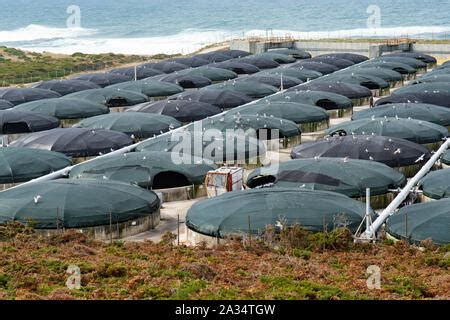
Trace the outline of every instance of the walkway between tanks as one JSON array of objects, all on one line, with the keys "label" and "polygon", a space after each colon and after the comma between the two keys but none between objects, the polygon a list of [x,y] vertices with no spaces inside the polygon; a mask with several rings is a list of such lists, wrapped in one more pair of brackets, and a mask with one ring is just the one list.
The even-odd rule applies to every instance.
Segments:
[{"label": "walkway between tanks", "polygon": [[180,227],[179,225],[180,235],[180,243],[184,243],[186,239],[186,230],[185,219],[188,209],[196,202],[205,198],[196,198],[198,199],[180,201],[166,202],[162,204],[161,211],[161,221],[154,229],[132,236],[123,239],[123,241],[137,242],[142,241],[148,241],[159,242],[162,238],[162,237],[166,232],[170,232],[176,235],[178,231],[177,223],[179,214]]}]

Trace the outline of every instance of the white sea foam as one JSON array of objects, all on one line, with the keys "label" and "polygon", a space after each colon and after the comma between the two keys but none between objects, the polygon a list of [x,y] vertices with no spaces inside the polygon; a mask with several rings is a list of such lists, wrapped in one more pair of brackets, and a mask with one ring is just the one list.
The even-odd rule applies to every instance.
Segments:
[{"label": "white sea foam", "polygon": [[65,38],[78,38],[78,37],[94,35],[97,31],[92,29],[87,29],[79,27],[75,28],[57,28],[39,25],[30,24],[26,27],[13,30],[9,31],[0,31],[0,43],[9,42],[30,41],[50,39]]},{"label": "white sea foam", "polygon": [[[12,46],[32,51],[40,52],[45,51],[70,54],[75,52],[94,53],[114,52],[128,54],[191,53],[207,45],[244,36],[267,36],[267,30],[251,30],[244,32],[236,32],[220,30],[210,30],[188,29],[175,35],[131,38],[110,38],[93,29],[73,28],[53,28],[37,25],[31,25],[11,31],[0,31],[0,43],[5,43]],[[296,38],[305,39],[316,39],[362,37],[397,37],[429,35],[436,36],[450,34],[450,26],[412,26],[408,27],[379,28],[371,29],[355,29],[331,31],[321,31],[303,32],[291,30],[273,30],[268,33],[274,36],[281,36],[290,35]]]}]

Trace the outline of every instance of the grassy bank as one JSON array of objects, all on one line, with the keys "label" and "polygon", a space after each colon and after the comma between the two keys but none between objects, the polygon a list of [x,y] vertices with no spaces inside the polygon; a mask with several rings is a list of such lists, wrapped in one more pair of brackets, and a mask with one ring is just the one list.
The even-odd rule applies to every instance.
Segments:
[{"label": "grassy bank", "polygon": [[[9,226],[0,228],[0,299],[228,299],[409,299],[450,298],[450,260],[446,252],[449,248],[429,248],[422,252],[401,242],[395,244],[388,242],[376,245],[354,245],[347,233],[309,235],[301,241],[293,241],[289,236],[274,249],[254,242],[251,246],[243,246],[241,242],[234,242],[217,248],[173,246],[169,240],[158,244],[149,242],[133,243],[116,242],[111,244],[92,241],[79,234],[70,233],[50,238],[42,238],[27,229]],[[366,283],[366,270],[369,265],[378,265],[381,270],[381,290],[368,290]],[[70,290],[65,285],[68,275],[65,270],[72,264],[79,266],[81,273],[81,290]]]},{"label": "grassy bank", "polygon": [[140,63],[147,61],[165,59],[171,56],[161,54],[152,56],[132,55],[115,54],[111,53],[99,54],[91,54],[75,53],[71,55],[67,55],[46,53],[38,53],[23,51],[18,49],[5,47],[0,47],[0,86],[18,85],[36,82],[43,80],[58,79],[76,73],[108,69],[114,67],[130,64]]}]

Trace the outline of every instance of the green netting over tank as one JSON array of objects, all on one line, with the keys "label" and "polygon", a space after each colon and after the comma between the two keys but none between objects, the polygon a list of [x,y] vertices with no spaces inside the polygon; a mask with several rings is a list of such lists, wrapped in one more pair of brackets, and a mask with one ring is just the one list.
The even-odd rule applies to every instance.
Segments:
[{"label": "green netting over tank", "polygon": [[443,126],[450,126],[450,108],[430,104],[412,103],[395,103],[393,104],[385,104],[381,105],[354,113],[352,117],[353,120],[366,119],[374,117],[377,118],[388,117],[409,118],[426,121]]},{"label": "green netting over tank", "polygon": [[359,67],[364,68],[369,68],[378,67],[393,70],[402,74],[416,74],[416,69],[406,64],[390,61],[369,60],[367,61],[362,63],[358,65]]},{"label": "green netting over tank", "polygon": [[18,105],[13,110],[33,112],[50,115],[59,119],[75,119],[86,118],[103,114],[109,113],[109,109],[103,104],[92,102],[86,100],[62,97],[63,98],[56,98],[39,100]]},{"label": "green netting over tank", "polygon": [[406,86],[402,88],[400,88],[393,92],[393,95],[397,94],[414,93],[420,93],[437,94],[441,92],[448,93],[446,94],[450,93],[450,83],[434,82],[432,83],[423,83],[411,85]]},{"label": "green netting over tank", "polygon": [[390,234],[397,238],[406,239],[411,242],[417,244],[425,240],[430,239],[435,243],[441,245],[445,245],[450,243],[450,199],[441,199],[441,200],[412,205],[403,207],[395,214],[389,218],[386,224],[386,231]]},{"label": "green netting over tank", "polygon": [[369,75],[377,77],[385,80],[386,81],[402,81],[403,79],[402,75],[399,72],[385,68],[377,67],[369,68],[365,68],[361,67],[358,65],[354,66],[353,66],[348,69],[348,73],[349,73],[357,75]]},{"label": "green netting over tank", "polygon": [[428,197],[433,199],[450,198],[450,169],[444,169],[442,170],[434,171],[426,175],[420,182],[420,186],[423,191],[423,194]]},{"label": "green netting over tank", "polygon": [[227,116],[238,113],[243,115],[247,115],[272,116],[278,118],[289,120],[298,124],[305,123],[320,122],[329,119],[328,113],[323,109],[312,105],[290,102],[267,101],[263,101],[241,107],[237,110],[231,110],[227,112]]},{"label": "green netting over tank", "polygon": [[301,135],[301,130],[294,122],[284,119],[261,115],[262,116],[252,115],[243,115],[235,113],[237,114],[225,115],[213,118],[204,119],[187,126],[187,130],[194,131],[202,130],[203,131],[212,129],[216,129],[223,132],[227,130],[237,130],[242,129],[243,131],[254,130],[256,134],[257,131],[262,129],[271,130],[278,130],[279,134],[279,137],[291,137]]},{"label": "green netting over tank", "polygon": [[205,66],[201,66],[203,67],[192,68],[179,71],[178,73],[181,74],[193,75],[205,77],[214,82],[219,81],[224,81],[237,78],[238,76],[236,73],[230,70],[220,68]]},{"label": "green netting over tank", "polygon": [[148,101],[148,97],[143,94],[137,92],[114,88],[104,88],[100,89],[94,89],[86,90],[70,94],[65,96],[67,98],[74,98],[87,100],[92,102],[99,103],[106,105],[109,107],[113,107],[133,105],[144,102]]},{"label": "green netting over tank", "polygon": [[353,74],[350,72],[337,73],[329,75],[321,79],[321,80],[329,82],[340,82],[360,85],[370,89],[382,89],[389,88],[390,84],[385,80],[376,76],[368,74],[362,75],[364,74]]},{"label": "green netting over tank", "polygon": [[149,138],[171,130],[181,126],[180,122],[173,118],[168,116],[158,114],[134,112],[124,112],[120,113],[112,113],[93,117],[85,119],[76,124],[74,127],[94,129],[105,129],[122,132],[135,138]]},{"label": "green netting over tank", "polygon": [[299,224],[313,232],[319,232],[325,229],[330,230],[336,227],[347,227],[355,231],[363,218],[365,210],[364,204],[340,194],[329,192],[279,188],[264,188],[250,190],[229,192],[217,197],[204,200],[197,202],[189,209],[186,218],[186,225],[193,231],[213,237],[225,237],[235,234],[262,234],[268,225],[279,226],[283,221],[289,225]]},{"label": "green netting over tank", "polygon": [[400,138],[421,144],[425,144],[437,142],[447,137],[448,133],[447,128],[425,121],[410,119],[392,118],[375,118],[358,120],[345,122],[334,126],[326,130],[327,135],[349,135],[353,134],[360,135],[376,135]]},{"label": "green netting over tank", "polygon": [[60,179],[51,181],[39,182],[4,191],[0,195],[0,225],[12,221],[18,221],[22,223],[32,222],[35,228],[41,229],[70,228],[80,228],[109,225],[111,221],[115,224],[147,216],[158,210],[161,202],[155,193],[132,185],[115,181],[106,181],[86,179]]},{"label": "green netting over tank", "polygon": [[448,150],[442,157],[441,159],[442,163],[447,164],[445,165],[450,165],[450,150]]},{"label": "green netting over tank", "polygon": [[379,61],[396,62],[405,64],[410,66],[416,69],[416,70],[427,67],[427,64],[419,60],[413,58],[405,57],[404,57],[383,56],[374,59],[375,61]]},{"label": "green netting over tank", "polygon": [[309,104],[321,107],[327,110],[341,109],[345,109],[352,108],[352,101],[348,98],[342,95],[336,94],[330,92],[318,91],[293,91],[281,93],[267,98],[264,100],[275,101],[296,102],[298,103]]},{"label": "green netting over tank", "polygon": [[269,85],[251,81],[241,81],[231,80],[225,82],[212,85],[205,87],[205,90],[214,89],[219,89],[236,91],[244,94],[250,97],[255,98],[261,98],[275,93],[279,90],[277,88]]},{"label": "green netting over tank", "polygon": [[253,75],[266,74],[272,74],[293,77],[305,82],[309,80],[315,79],[321,77],[322,75],[321,73],[316,71],[305,69],[300,69],[281,67],[277,67],[279,68],[270,69],[261,71]]},{"label": "green netting over tank", "polygon": [[351,197],[360,197],[365,196],[366,188],[371,188],[371,196],[386,194],[389,189],[395,189],[404,185],[406,181],[404,175],[386,165],[374,161],[339,158],[317,158],[315,159],[300,159],[281,162],[278,166],[258,168],[251,173],[248,178],[247,183],[252,188],[264,185],[270,183],[277,187],[298,188],[314,190],[331,191],[341,193]]},{"label": "green netting over tank", "polygon": [[289,55],[284,53],[265,52],[258,55],[254,55],[268,58],[276,62],[281,64],[292,63],[296,62],[296,59],[293,57]]},{"label": "green netting over tank", "polygon": [[0,183],[4,184],[24,182],[50,173],[71,165],[71,159],[60,153],[43,150],[36,150],[25,148],[3,147],[0,150]]},{"label": "green netting over tank", "polygon": [[[133,152],[120,155],[117,155],[106,158],[101,158],[76,166],[70,173],[70,178],[84,178],[116,180],[135,184],[145,188],[153,188],[154,184],[155,176],[161,173],[175,173],[180,175],[187,180],[186,183],[190,185],[196,185],[203,184],[206,175],[208,171],[216,169],[216,167],[210,160],[194,157],[185,162],[183,158],[178,154],[173,154],[169,152]],[[177,181],[182,184],[185,181]],[[178,178],[174,175],[173,179]]]},{"label": "green netting over tank", "polygon": [[142,80],[125,82],[112,85],[105,88],[126,90],[143,94],[148,97],[153,97],[168,96],[176,94],[185,91],[182,87],[176,84],[172,83],[148,79],[144,79]]},{"label": "green netting over tank", "polygon": [[187,161],[192,161],[193,156],[210,159],[216,162],[222,162],[226,160],[237,160],[244,161],[265,154],[266,150],[264,144],[255,137],[243,134],[241,135],[232,135],[227,133],[219,132],[219,135],[211,136],[206,136],[206,134],[200,131],[188,132],[190,131],[178,131],[170,134],[163,135],[141,143],[136,148],[137,151],[154,151],[175,152],[185,156]]},{"label": "green netting over tank", "polygon": [[281,49],[274,49],[267,52],[267,53],[274,54],[280,54],[287,55],[291,56],[296,59],[307,59],[311,58],[311,54],[305,51],[297,49],[293,49],[283,48]]}]

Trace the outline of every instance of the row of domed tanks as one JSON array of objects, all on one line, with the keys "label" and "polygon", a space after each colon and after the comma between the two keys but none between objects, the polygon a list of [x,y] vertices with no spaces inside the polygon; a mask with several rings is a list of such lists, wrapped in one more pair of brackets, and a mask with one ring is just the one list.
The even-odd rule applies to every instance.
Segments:
[{"label": "row of domed tanks", "polygon": [[[414,176],[448,135],[450,123],[450,64],[436,65],[436,58],[417,52],[403,52],[387,54],[375,59],[349,53],[337,53],[312,57],[309,53],[295,49],[281,49],[254,55],[238,50],[218,51],[112,70],[106,73],[92,73],[61,80],[46,81],[29,88],[0,88],[0,131],[3,136],[0,170],[0,224],[11,221],[32,222],[36,229],[50,234],[61,229],[76,229],[101,239],[126,237],[155,227],[159,223],[161,201],[205,196],[204,180],[207,173],[221,166],[233,164],[244,168],[247,188],[197,202],[189,209],[186,220],[191,239],[214,241],[236,234],[261,234],[267,225],[279,225],[281,219],[289,224],[299,223],[313,232],[345,225],[354,232],[365,215],[365,190],[370,187],[374,219],[378,210],[386,207],[410,177]],[[405,205],[387,220],[385,229],[393,237],[417,243],[430,237],[437,245],[450,243],[450,190],[450,155],[448,151],[412,192],[408,204],[418,201],[422,204]],[[20,184],[76,164],[63,179]],[[273,165],[267,147],[274,143],[281,149],[280,154],[293,159]],[[131,145],[131,152],[106,154]],[[205,139],[206,129],[216,129],[215,136]],[[180,150],[180,133],[188,143]],[[238,135],[228,135],[230,130],[242,129]],[[268,135],[258,134],[264,130],[269,131]],[[181,154],[184,161],[176,162]]]}]

